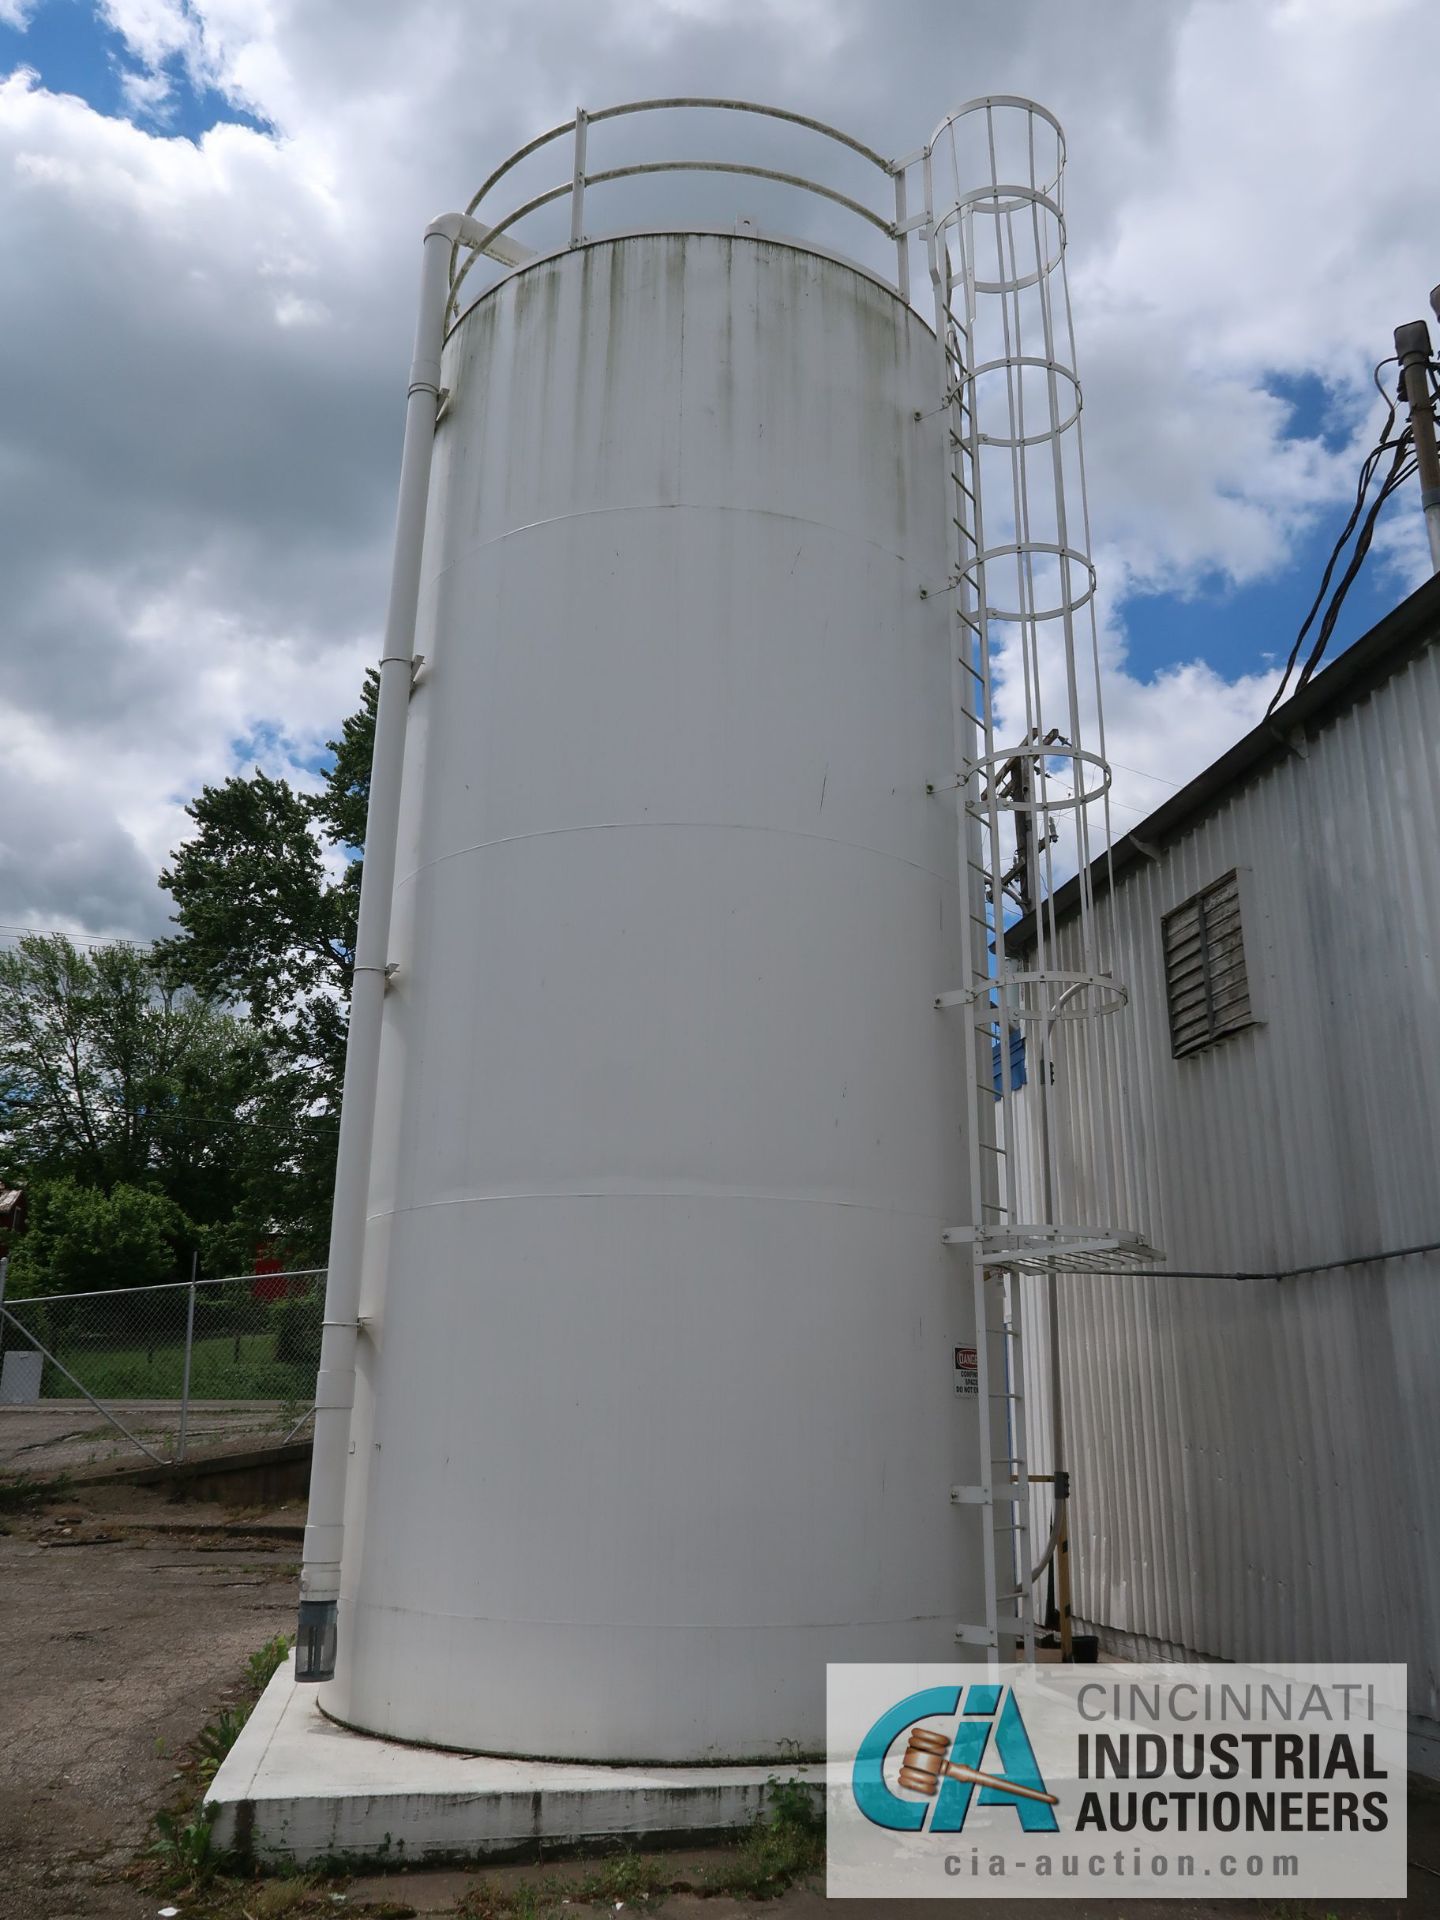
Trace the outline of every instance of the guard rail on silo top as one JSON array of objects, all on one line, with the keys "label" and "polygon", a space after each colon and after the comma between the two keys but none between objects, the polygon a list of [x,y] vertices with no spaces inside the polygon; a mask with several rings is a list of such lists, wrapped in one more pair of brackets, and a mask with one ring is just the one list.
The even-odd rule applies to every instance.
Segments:
[{"label": "guard rail on silo top", "polygon": [[[909,175],[923,163],[924,149],[892,161],[847,133],[805,115],[757,103],[719,98],[676,97],[649,99],[578,113],[520,148],[493,171],[467,205],[466,214],[486,230],[484,240],[455,246],[447,325],[461,316],[461,295],[481,254],[510,269],[529,264],[555,249],[636,231],[706,231],[690,203],[683,217],[667,222],[663,196],[640,199],[632,188],[626,197],[626,222],[593,221],[596,188],[679,175],[710,175],[757,182],[765,205],[764,231],[774,239],[796,225],[806,245],[825,251],[831,239],[839,243],[839,257],[849,260],[856,247],[871,244],[872,258],[851,261],[878,272],[875,237],[884,243],[885,277],[909,301],[911,293],[910,236],[926,227],[925,213],[907,213]],[[688,140],[701,116],[717,129],[716,115],[741,126],[742,137],[753,144],[757,121],[799,136],[807,160],[822,162],[829,179],[725,155],[650,158],[641,142],[616,139],[617,164],[594,167],[591,157],[591,129],[653,114],[677,116]],[[562,142],[568,143],[569,176],[513,203],[496,192],[535,156]],[[715,203],[729,221],[715,230],[735,230],[736,213]],[[568,219],[536,220],[550,207],[563,214],[568,201]],[[837,208],[841,216],[816,229],[817,216],[833,216]]]}]

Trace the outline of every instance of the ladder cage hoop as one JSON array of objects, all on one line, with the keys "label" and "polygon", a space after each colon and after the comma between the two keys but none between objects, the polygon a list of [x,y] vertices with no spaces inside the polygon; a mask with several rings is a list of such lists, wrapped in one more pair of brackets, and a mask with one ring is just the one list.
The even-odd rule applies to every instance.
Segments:
[{"label": "ladder cage hoop", "polygon": [[[941,1011],[968,1004],[976,1009],[976,1026],[998,1032],[1003,1009],[1011,1025],[1034,1021],[1056,1026],[1104,1017],[1119,1011],[1129,1004],[1128,988],[1106,974],[1054,968],[1024,970],[1008,969],[992,978],[989,998],[978,998],[969,990],[937,996],[936,1007]],[[1052,989],[1060,989],[1059,1000],[1027,1000],[1025,995],[1043,995]],[[1094,999],[1080,997],[1088,992]]]},{"label": "ladder cage hoop", "polygon": [[1026,1021],[1058,1025],[1106,1017],[1123,1010],[1129,1003],[1128,987],[1107,975],[1060,969],[1035,969],[1026,971],[1007,971],[1001,977],[1006,989],[1041,994],[1054,987],[1080,990],[1095,997],[1088,999],[1080,996],[1059,1006],[1052,1002],[1044,1004],[1027,1004],[1023,998],[1010,1016],[1016,1023]]},{"label": "ladder cage hoop", "polygon": [[[971,763],[966,779],[990,778],[993,791],[995,776],[1015,761],[1029,761],[1043,772],[1051,761],[1070,762],[1076,791],[1056,796],[1013,794],[996,794],[993,804],[999,813],[1040,815],[1076,811],[1102,798],[1110,791],[1114,769],[1095,750],[1042,744],[998,749]],[[1086,767],[1096,769],[1096,779],[1090,787],[1082,784]],[[992,804],[988,794],[984,805]]]}]

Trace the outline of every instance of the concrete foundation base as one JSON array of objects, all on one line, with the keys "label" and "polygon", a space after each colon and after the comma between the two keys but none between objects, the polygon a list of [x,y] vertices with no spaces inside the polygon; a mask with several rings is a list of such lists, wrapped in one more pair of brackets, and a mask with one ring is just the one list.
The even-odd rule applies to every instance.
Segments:
[{"label": "concrete foundation base", "polygon": [[241,1848],[261,1864],[306,1864],[332,1857],[407,1862],[532,1855],[541,1850],[634,1843],[690,1843],[749,1823],[760,1812],[766,1784],[774,1778],[824,1781],[824,1766],[645,1768],[552,1763],[465,1755],[406,1745],[351,1732],[326,1719],[318,1709],[316,1688],[296,1686],[292,1657],[274,1676],[205,1798],[216,1809],[214,1840],[218,1848]]}]

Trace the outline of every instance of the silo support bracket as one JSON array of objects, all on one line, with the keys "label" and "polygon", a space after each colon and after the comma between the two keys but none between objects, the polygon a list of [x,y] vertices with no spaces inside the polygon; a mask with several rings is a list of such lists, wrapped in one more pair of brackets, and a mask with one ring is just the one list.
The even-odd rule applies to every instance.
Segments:
[{"label": "silo support bracket", "polygon": [[427,656],[423,653],[395,654],[383,656],[377,665],[382,669],[388,664],[399,664],[407,667],[409,679],[409,691],[413,694],[427,660]]},{"label": "silo support bracket", "polygon": [[[356,965],[352,970],[352,976],[364,973],[374,973],[383,975],[383,990],[388,991],[399,970],[398,962],[387,962],[383,967],[370,965]],[[337,1322],[334,1324],[356,1324],[352,1322]]]}]

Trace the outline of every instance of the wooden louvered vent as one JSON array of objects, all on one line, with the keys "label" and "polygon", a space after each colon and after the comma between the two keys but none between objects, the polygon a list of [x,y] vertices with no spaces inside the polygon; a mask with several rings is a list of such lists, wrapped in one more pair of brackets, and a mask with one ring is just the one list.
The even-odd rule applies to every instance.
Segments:
[{"label": "wooden louvered vent", "polygon": [[1233,870],[1163,917],[1162,935],[1172,1052],[1179,1059],[1253,1023],[1244,949],[1237,874]]}]

